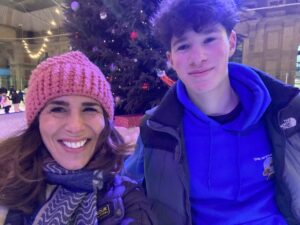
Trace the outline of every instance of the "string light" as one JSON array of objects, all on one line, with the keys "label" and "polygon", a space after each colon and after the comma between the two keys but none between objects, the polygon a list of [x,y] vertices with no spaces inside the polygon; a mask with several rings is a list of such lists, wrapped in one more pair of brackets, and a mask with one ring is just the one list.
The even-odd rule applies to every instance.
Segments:
[{"label": "string light", "polygon": [[[43,43],[40,48],[36,53],[34,53],[30,50],[27,42],[23,39],[22,42],[25,50],[29,56],[30,58],[35,59],[39,58],[42,54],[43,53],[46,51],[47,47],[46,42],[49,42],[49,39],[46,37],[43,38]],[[49,29],[48,31],[47,29],[47,34],[50,35],[52,35],[52,31]],[[53,19],[51,22],[52,26],[54,24],[56,25],[55,21]]]},{"label": "string light", "polygon": [[[25,50],[29,56],[30,58],[34,59],[38,58],[45,52],[47,48],[47,44],[45,44],[49,42],[49,40],[47,36],[46,37],[32,38],[24,38],[24,40],[22,36],[22,43]],[[30,50],[29,46],[25,39],[38,39],[41,38],[43,39],[43,42],[41,46],[37,52],[32,52],[34,51]],[[50,22],[47,22],[36,16],[35,16],[43,22],[54,27],[58,26],[57,25],[56,21],[52,19]],[[57,15],[61,15],[61,11],[60,7],[55,7],[54,11]],[[53,36],[52,30],[48,29],[46,33],[47,33],[48,36]],[[62,34],[64,35],[53,35],[55,36],[63,36],[68,35],[69,37],[69,34]],[[30,11],[29,13],[31,14]],[[1,41],[1,37],[0,39]]]},{"label": "string light", "polygon": [[60,15],[60,11],[57,7],[55,10],[56,15],[57,14]]},{"label": "string light", "polygon": [[52,26],[56,26],[57,25],[55,21],[53,19],[50,23]]},{"label": "string light", "polygon": [[35,59],[39,58],[42,54],[42,53],[46,51],[47,47],[46,43],[45,43],[47,38],[44,38],[44,42],[38,51],[39,52],[34,53],[30,50],[28,44],[24,39],[22,40],[23,46],[25,50],[29,56],[30,58]]},{"label": "string light", "polygon": [[[23,44],[23,46],[25,50],[29,56],[30,58],[35,59],[41,56],[43,52],[45,52],[47,48],[48,47],[46,43],[50,41],[49,40],[47,36],[43,37],[41,37],[29,38],[21,39]],[[29,46],[25,39],[33,40],[34,39],[43,39],[43,43],[40,48],[38,52],[34,53],[29,49]],[[70,36],[72,34],[68,33],[64,33],[64,34],[53,35],[52,37]],[[0,40],[11,40],[13,39],[7,38],[0,38]],[[18,38],[14,38],[13,40],[21,40]]]}]

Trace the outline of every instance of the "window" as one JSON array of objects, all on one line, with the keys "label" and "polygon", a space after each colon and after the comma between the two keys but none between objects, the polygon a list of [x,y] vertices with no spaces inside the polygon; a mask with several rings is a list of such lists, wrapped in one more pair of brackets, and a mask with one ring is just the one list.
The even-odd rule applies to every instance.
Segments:
[{"label": "window", "polygon": [[297,55],[296,58],[297,56],[296,61],[296,71],[295,82],[295,86],[300,88],[300,46],[299,44],[298,49]]},{"label": "window", "polygon": [[296,68],[297,72],[299,72],[300,74],[300,44],[298,47],[297,59],[296,62]]},{"label": "window", "polygon": [[284,4],[286,2],[283,0],[269,0],[268,3],[269,6],[272,6]]},{"label": "window", "polygon": [[286,0],[286,2],[287,4],[298,3],[300,2],[300,0]]},{"label": "window", "polygon": [[257,1],[251,1],[249,0],[249,3],[248,1],[244,3],[246,8],[257,8]]}]

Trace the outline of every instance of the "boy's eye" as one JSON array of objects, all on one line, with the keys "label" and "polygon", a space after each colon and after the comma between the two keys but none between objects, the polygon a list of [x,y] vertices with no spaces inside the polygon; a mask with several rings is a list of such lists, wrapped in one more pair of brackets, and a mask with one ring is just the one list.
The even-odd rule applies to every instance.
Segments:
[{"label": "boy's eye", "polygon": [[215,40],[217,38],[211,37],[207,38],[204,40],[204,43],[209,43]]},{"label": "boy's eye", "polygon": [[184,50],[189,48],[189,45],[187,44],[182,44],[178,46],[177,49],[178,50]]}]

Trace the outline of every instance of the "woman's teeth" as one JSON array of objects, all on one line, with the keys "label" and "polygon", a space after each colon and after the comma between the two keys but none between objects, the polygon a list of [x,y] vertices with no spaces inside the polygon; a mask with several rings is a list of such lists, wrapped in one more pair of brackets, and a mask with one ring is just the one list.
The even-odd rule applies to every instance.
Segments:
[{"label": "woman's teeth", "polygon": [[84,140],[76,142],[63,141],[63,144],[69,148],[73,148],[73,149],[82,147],[83,146],[84,146],[87,141],[87,139]]}]

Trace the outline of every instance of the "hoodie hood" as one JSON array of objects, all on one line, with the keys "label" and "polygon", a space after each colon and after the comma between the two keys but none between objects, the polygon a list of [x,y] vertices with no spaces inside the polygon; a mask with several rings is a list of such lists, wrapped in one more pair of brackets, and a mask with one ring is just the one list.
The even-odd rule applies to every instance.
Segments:
[{"label": "hoodie hood", "polygon": [[[244,66],[240,64],[233,63],[229,63],[228,67],[229,69],[229,74],[231,85],[238,95],[243,106],[243,111],[240,116],[236,121],[236,123],[241,123],[240,129],[242,130],[256,124],[261,118],[270,104],[271,102],[271,97],[268,90],[257,73],[249,67]],[[234,124],[234,127],[238,128],[237,124]]]}]

